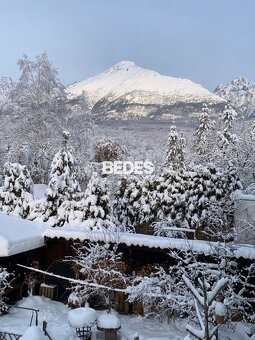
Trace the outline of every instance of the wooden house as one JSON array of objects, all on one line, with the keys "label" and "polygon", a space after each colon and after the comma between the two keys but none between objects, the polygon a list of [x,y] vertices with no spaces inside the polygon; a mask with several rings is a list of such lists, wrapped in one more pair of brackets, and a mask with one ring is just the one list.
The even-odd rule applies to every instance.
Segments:
[{"label": "wooden house", "polygon": [[[69,226],[51,228],[37,222],[33,222],[0,213],[0,266],[7,268],[9,272],[15,271],[16,278],[13,282],[8,294],[11,299],[17,299],[26,294],[27,287],[25,287],[24,283],[30,271],[17,266],[18,263],[29,267],[33,266],[52,273],[71,278],[77,276],[71,265],[65,260],[66,256],[70,256],[74,255],[74,249],[78,243],[92,241],[98,242],[117,243],[119,251],[123,253],[123,260],[129,265],[129,271],[131,275],[139,274],[153,264],[159,264],[167,267],[173,261],[168,254],[170,249],[181,251],[191,249],[205,257],[210,257],[214,251],[213,242],[198,240],[190,240],[174,238],[140,234],[86,231],[82,226],[73,227]],[[70,287],[69,281],[49,276],[38,275],[38,279],[35,293],[44,295],[66,301],[69,293],[71,292],[66,289]],[[255,247],[251,245],[240,245],[236,244],[231,246],[235,257],[241,268],[255,260]]]}]

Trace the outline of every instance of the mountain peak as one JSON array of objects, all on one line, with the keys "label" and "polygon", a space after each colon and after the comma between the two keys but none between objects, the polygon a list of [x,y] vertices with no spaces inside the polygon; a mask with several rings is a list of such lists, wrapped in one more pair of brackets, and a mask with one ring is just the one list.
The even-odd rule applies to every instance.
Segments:
[{"label": "mountain peak", "polygon": [[112,72],[121,71],[119,70],[123,71],[127,71],[131,68],[134,68],[138,66],[133,62],[131,61],[121,61],[117,63],[107,70],[106,72]]},{"label": "mountain peak", "polygon": [[253,85],[248,79],[243,76],[239,76],[235,78],[229,83],[238,84],[249,84]]},{"label": "mountain peak", "polygon": [[233,106],[240,112],[246,116],[251,116],[255,115],[255,85],[246,78],[242,76],[238,76],[231,81],[224,85],[218,85],[215,90],[214,93],[226,100],[230,102],[232,106]]},{"label": "mountain peak", "polygon": [[137,66],[133,61],[121,61],[105,71],[91,78],[72,85],[67,88],[69,98],[77,98],[84,93],[87,100],[89,108],[94,112],[98,112],[103,113],[108,116],[121,117],[125,116],[125,120],[131,117],[151,117],[154,115],[166,115],[170,112],[176,112],[178,106],[179,111],[181,106],[190,103],[198,108],[202,103],[206,102],[213,105],[216,105],[223,102],[219,97],[211,93],[200,85],[195,83],[190,80],[162,75],[155,71]]}]

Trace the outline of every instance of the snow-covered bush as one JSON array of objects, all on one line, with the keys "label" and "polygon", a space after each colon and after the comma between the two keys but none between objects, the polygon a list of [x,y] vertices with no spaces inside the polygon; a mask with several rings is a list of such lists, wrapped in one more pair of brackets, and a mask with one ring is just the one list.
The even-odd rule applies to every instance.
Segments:
[{"label": "snow-covered bush", "polygon": [[125,154],[126,154],[126,150],[124,146],[122,146],[118,140],[111,138],[105,138],[98,140],[95,149],[95,161],[98,162],[109,161],[122,160]]},{"label": "snow-covered bush", "polygon": [[89,242],[88,245],[81,245],[75,248],[76,255],[72,260],[73,265],[77,268],[80,274],[80,278],[91,284],[89,285],[78,285],[74,288],[79,297],[80,301],[96,300],[100,303],[103,303],[110,307],[109,293],[115,288],[125,288],[126,284],[126,277],[125,272],[127,268],[122,259],[122,254],[117,252],[117,245],[103,244]]},{"label": "snow-covered bush", "polygon": [[29,204],[33,199],[33,183],[28,170],[26,166],[15,163],[6,163],[4,170],[4,184],[0,191],[0,209],[9,214],[26,218],[29,212]]},{"label": "snow-covered bush", "polygon": [[115,225],[112,221],[112,210],[109,196],[108,187],[108,183],[107,179],[100,177],[97,173],[93,173],[82,199],[78,201],[70,200],[65,200],[60,206],[58,210],[58,216],[59,220],[58,225],[62,225],[66,223],[73,225],[78,225],[87,230],[91,230],[104,231],[106,230],[111,231],[115,231]]},{"label": "snow-covered bush", "polygon": [[[234,254],[231,247],[226,247],[221,244],[215,244],[215,248],[212,251],[212,256],[204,258],[204,253],[196,253],[191,249],[179,251],[179,252],[171,250],[169,254],[171,258],[171,264],[168,269],[158,266],[152,271],[150,275],[136,276],[126,290],[130,302],[138,301],[143,305],[145,317],[157,317],[161,319],[177,316],[184,317],[188,316],[192,326],[201,324],[197,317],[207,319],[207,326],[215,325],[214,314],[215,316],[215,300],[223,302],[227,311],[226,322],[230,321],[237,318],[247,321],[253,322],[254,318],[253,302],[254,298],[253,290],[254,290],[255,267],[253,263],[245,267],[239,267],[234,258]],[[194,301],[194,294],[196,299],[200,301]],[[224,290],[224,294],[218,294]]]},{"label": "snow-covered bush", "polygon": [[[203,287],[209,290],[213,289],[222,279],[226,279],[227,283],[224,287],[224,293],[218,297],[225,305],[227,309],[227,314],[226,321],[238,318],[251,322],[254,318],[252,303],[254,296],[253,294],[255,273],[255,267],[253,263],[245,267],[239,266],[235,260],[234,251],[231,247],[220,243],[216,243],[212,250],[212,255],[203,259],[202,253],[196,253],[191,250],[179,252],[170,250],[169,256],[177,261],[176,265],[172,266],[170,270],[172,275],[179,278],[179,282],[182,281],[181,285],[181,291],[188,296],[186,292],[187,280],[184,287],[183,285],[183,273],[189,280],[194,285],[200,294],[204,294]],[[195,305],[192,302],[193,312],[189,311],[192,321],[196,318],[197,314]],[[213,323],[214,304],[212,304],[209,310],[211,317]],[[194,293],[191,297],[193,298]]]},{"label": "snow-covered bush", "polygon": [[[181,308],[179,301],[175,298],[174,293],[177,297],[178,283],[179,278],[172,275],[162,267],[155,267],[150,275],[141,276],[137,276],[132,280],[132,285],[127,287],[126,292],[128,295],[128,301],[132,303],[137,303],[138,302],[143,306],[144,316],[148,318],[159,318],[162,322],[166,317],[169,321],[170,318],[175,316],[176,311]],[[183,297],[183,303],[185,298]]]},{"label": "snow-covered bush", "polygon": [[115,196],[114,205],[114,215],[118,224],[125,230],[136,230],[141,226],[147,223],[156,227],[155,233],[164,235],[164,229],[170,227],[179,228],[177,227],[198,229],[203,232],[205,228],[210,226],[221,228],[232,228],[231,218],[234,206],[231,195],[235,190],[241,188],[241,184],[235,167],[231,164],[225,169],[218,169],[211,164],[207,166],[195,166],[189,170],[179,169],[181,170],[164,169],[160,175],[156,175],[148,176],[141,180],[133,176],[121,179]]},{"label": "snow-covered bush", "polygon": [[6,268],[0,267],[0,315],[5,313],[8,309],[8,308],[5,302],[5,296],[4,298],[5,291],[9,286],[10,288],[10,279],[11,275],[7,270]]}]

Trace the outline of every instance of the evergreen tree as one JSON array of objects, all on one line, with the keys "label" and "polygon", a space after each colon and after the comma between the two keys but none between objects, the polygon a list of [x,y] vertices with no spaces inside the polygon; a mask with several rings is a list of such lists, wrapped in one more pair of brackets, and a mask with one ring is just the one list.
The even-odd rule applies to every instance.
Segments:
[{"label": "evergreen tree", "polygon": [[157,176],[146,176],[143,181],[142,184],[142,189],[140,201],[140,205],[141,207],[139,220],[141,224],[146,223],[151,223],[155,221],[157,213],[157,208],[158,204],[157,197],[157,186],[159,182]]},{"label": "evergreen tree", "polygon": [[199,118],[199,126],[195,133],[195,139],[194,143],[195,151],[200,155],[204,155],[207,151],[208,153],[209,142],[209,138],[208,134],[211,129],[212,129],[214,125],[210,118],[209,114],[209,110],[206,104],[204,104],[202,110],[201,114]]},{"label": "evergreen tree", "polygon": [[47,197],[48,207],[50,210],[50,216],[56,213],[59,206],[66,200],[76,200],[80,198],[80,187],[78,182],[76,179],[74,165],[75,167],[75,162],[74,158],[72,154],[68,149],[67,144],[69,138],[69,134],[66,130],[63,133],[64,140],[63,141],[63,146],[59,152],[57,152],[52,161],[49,185],[47,191]]},{"label": "evergreen tree", "polygon": [[154,208],[157,212],[157,220],[167,220],[170,227],[184,227],[184,218],[183,213],[185,205],[185,189],[183,179],[184,170],[177,171],[171,170],[165,170],[159,179],[159,183],[157,187],[157,194],[156,207]]},{"label": "evergreen tree", "polygon": [[186,145],[186,141],[184,137],[183,136],[179,136],[175,125],[170,126],[170,132],[168,138],[166,157],[166,164],[174,169],[174,170],[183,169],[185,168],[184,150]]},{"label": "evergreen tree", "polygon": [[85,229],[90,230],[104,230],[106,229],[115,230],[115,226],[112,222],[112,210],[110,202],[108,190],[107,191],[108,184],[107,179],[103,179],[99,177],[97,173],[94,172],[87,186],[87,188],[82,199],[78,201],[70,200],[72,201],[67,200],[62,203],[58,210],[58,225],[62,226],[64,223],[81,226]]},{"label": "evergreen tree", "polygon": [[222,114],[221,115],[221,119],[223,124],[223,128],[221,132],[220,130],[217,135],[218,137],[218,146],[223,158],[228,160],[232,158],[233,154],[230,154],[236,151],[232,149],[234,149],[237,141],[237,135],[232,131],[233,129],[233,125],[236,119],[237,114],[230,104],[227,104]]},{"label": "evergreen tree", "polygon": [[114,204],[114,213],[115,223],[119,225],[125,231],[134,231],[136,227],[138,227],[141,223],[140,218],[141,204],[142,186],[141,182],[138,178],[134,176],[128,177],[122,177],[118,184],[118,188],[115,195]]},{"label": "evergreen tree", "polygon": [[112,212],[109,195],[107,188],[107,180],[99,177],[97,173],[93,173],[85,192],[84,198],[79,204],[84,212],[83,220],[87,221],[88,224],[91,230],[99,230],[108,229],[113,230],[116,228],[112,222]]},{"label": "evergreen tree", "polygon": [[[217,169],[213,164],[206,166],[197,166],[189,170],[172,171],[174,170],[164,171],[161,176],[156,179],[154,178],[155,191],[148,191],[147,199],[150,213],[149,215],[154,226],[155,232],[162,235],[171,235],[172,232],[165,232],[170,227],[181,228],[191,228],[203,231],[210,225],[217,229],[214,236],[220,236],[221,228],[232,228],[233,201],[231,195],[235,190],[241,188],[241,184],[236,169],[230,164],[227,169],[223,170]],[[153,183],[149,184],[153,187]]]},{"label": "evergreen tree", "polygon": [[231,105],[231,104],[228,103],[225,107],[225,108],[221,116],[222,120],[224,124],[227,129],[231,129],[233,127],[233,123],[235,122],[237,115],[236,111],[235,111]]},{"label": "evergreen tree", "polygon": [[56,226],[59,222],[58,209],[64,202],[69,201],[74,201],[78,200],[81,196],[79,183],[76,179],[74,165],[75,167],[75,161],[73,156],[67,146],[69,135],[68,131],[63,131],[63,145],[60,151],[56,153],[52,162],[51,168],[50,179],[48,187],[46,193],[46,197],[38,202],[35,202],[33,210],[28,218],[33,219],[40,217],[45,221],[47,221],[51,218],[50,224]]},{"label": "evergreen tree", "polygon": [[5,163],[4,174],[5,178],[4,180],[4,184],[0,191],[0,209],[4,211],[8,214],[12,214],[24,218],[26,218],[29,212],[29,204],[33,199],[33,183],[28,170],[26,166],[15,163]]}]

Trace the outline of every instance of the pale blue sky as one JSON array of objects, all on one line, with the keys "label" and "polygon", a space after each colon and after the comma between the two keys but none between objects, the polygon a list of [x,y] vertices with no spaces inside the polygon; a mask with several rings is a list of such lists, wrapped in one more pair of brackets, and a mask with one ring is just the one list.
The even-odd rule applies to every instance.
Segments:
[{"label": "pale blue sky", "polygon": [[255,83],[255,1],[251,0],[0,0],[0,76],[10,76],[16,79],[19,73],[16,64],[17,59],[25,53],[31,58],[46,51],[59,71],[61,80],[66,84],[95,75],[121,60],[131,60],[142,66],[155,70],[163,74],[188,78],[201,84],[212,91],[218,83],[224,83],[239,75],[243,75]]}]

